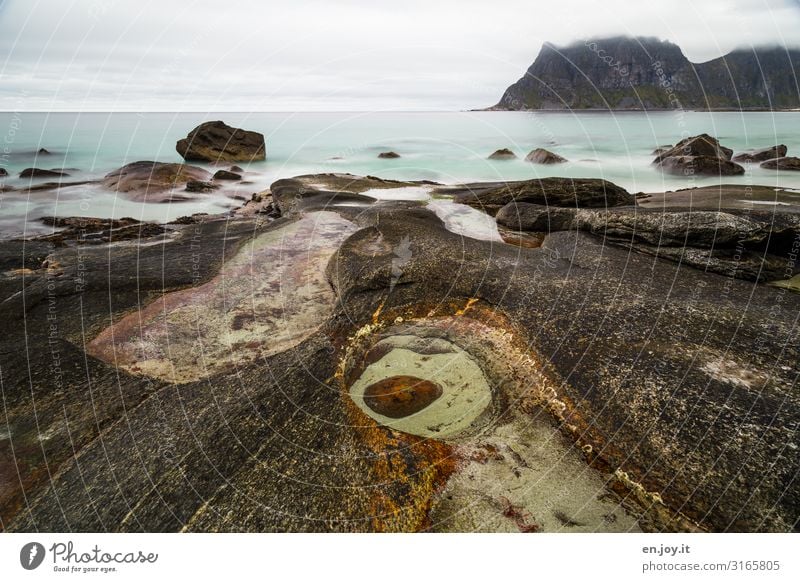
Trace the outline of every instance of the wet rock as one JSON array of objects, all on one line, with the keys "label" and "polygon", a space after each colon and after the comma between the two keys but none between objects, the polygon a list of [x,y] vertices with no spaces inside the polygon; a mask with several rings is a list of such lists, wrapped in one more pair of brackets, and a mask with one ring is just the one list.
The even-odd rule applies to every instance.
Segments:
[{"label": "wet rock", "polygon": [[5,176],[9,175],[8,174],[7,170],[4,168],[0,167],[0,177]]},{"label": "wet rock", "polygon": [[782,144],[766,148],[740,153],[732,157],[732,161],[737,162],[761,162],[777,158],[785,157],[787,153],[787,146]]},{"label": "wet rock", "polygon": [[657,155],[653,163],[666,172],[675,174],[688,175],[740,175],[744,173],[744,168],[735,162],[730,161],[733,151],[721,145],[717,139],[705,134],[683,139],[670,149]]},{"label": "wet rock", "polygon": [[234,165],[229,168],[229,172],[234,172],[239,174],[243,174],[244,173],[244,169],[237,165]]},{"label": "wet rock", "polygon": [[219,170],[213,174],[213,179],[215,180],[238,181],[242,179],[241,175],[231,171],[223,170]]},{"label": "wet rock", "polygon": [[658,155],[653,163],[660,163],[665,159],[673,156],[682,157],[695,157],[700,156],[705,157],[720,158],[726,160],[730,160],[734,150],[722,146],[717,139],[707,134],[699,134],[701,135],[686,138],[680,141],[670,149]]},{"label": "wet rock", "polygon": [[183,216],[176,219],[168,224],[182,225],[195,224],[201,223],[208,219],[210,215],[207,213],[196,213],[189,216]]},{"label": "wet rock", "polygon": [[211,176],[209,172],[200,168],[183,164],[154,162],[150,161],[139,161],[127,165],[106,175],[102,182],[104,187],[117,192],[144,195],[151,193],[158,193],[184,186],[191,181],[207,182]]},{"label": "wet rock", "polygon": [[212,182],[197,180],[189,180],[186,184],[185,190],[189,192],[201,193],[205,193],[210,192],[220,187]]},{"label": "wet rock", "polygon": [[43,148],[40,148],[37,153],[40,155],[49,155],[50,153],[47,149]]},{"label": "wet rock", "polygon": [[142,222],[133,218],[111,219],[105,219],[81,217],[53,217],[47,216],[40,219],[42,223],[62,230],[43,236],[37,240],[53,242],[59,244],[64,244],[70,242],[81,244],[89,243],[94,244],[106,243],[116,241],[145,239],[166,233],[165,228],[157,224]]},{"label": "wet rock", "polygon": [[514,231],[543,232],[569,230],[575,227],[576,214],[575,209],[552,206],[546,206],[524,202],[511,202],[500,209],[496,216],[496,222]]},{"label": "wet rock", "polygon": [[760,164],[761,168],[769,169],[797,171],[800,170],[800,158],[796,157],[779,157],[781,158],[772,159],[765,161]]},{"label": "wet rock", "polygon": [[747,280],[764,281],[777,278],[786,273],[792,251],[792,241],[800,235],[800,214],[787,212],[779,213],[752,211],[745,214],[734,210],[727,212],[692,210],[647,210],[639,208],[624,208],[604,210],[555,208],[523,203],[510,203],[499,211],[495,220],[513,230],[533,232],[550,232],[579,229],[601,237],[606,241],[708,271]]},{"label": "wet rock", "polygon": [[515,153],[509,149],[505,148],[494,151],[490,156],[489,154],[488,159],[493,160],[503,160],[516,159],[517,157]]},{"label": "wet rock", "polygon": [[670,156],[662,159],[658,164],[664,171],[669,173],[688,176],[693,175],[714,175],[725,176],[742,175],[745,171],[744,167],[734,162],[729,161],[723,158],[704,156]]},{"label": "wet rock", "polygon": [[538,148],[533,150],[526,156],[525,160],[531,163],[548,165],[553,164],[566,163],[568,160],[559,155],[542,148]]},{"label": "wet rock", "polygon": [[222,162],[253,161],[266,159],[265,143],[264,136],[259,133],[231,127],[220,121],[210,121],[199,125],[188,134],[186,138],[179,140],[176,145],[176,149],[181,156],[188,161]]},{"label": "wet rock", "polygon": [[389,151],[387,152],[382,152],[378,154],[378,158],[383,159],[396,159],[401,157],[399,154],[393,151]]},{"label": "wet rock", "polygon": [[674,147],[671,145],[664,145],[658,147],[651,152],[651,155],[653,155],[657,156],[665,153]]},{"label": "wet rock", "polygon": [[[540,248],[524,248],[455,235],[427,208],[382,203],[352,212],[359,224],[320,240],[320,221],[303,210],[268,224],[262,217],[211,220],[174,227],[174,236],[155,244],[40,246],[32,274],[0,277],[5,422],[10,426],[0,445],[0,511],[6,531],[525,531],[792,531],[800,503],[791,486],[798,471],[798,421],[796,315],[800,309],[800,294],[733,279],[663,258],[662,254],[708,249],[650,244],[625,220],[602,215],[619,210],[577,209],[613,226],[613,236],[585,231],[551,232]],[[443,395],[411,416],[394,419],[372,411],[356,391],[398,374],[423,379],[443,388]],[[283,185],[286,201],[306,199],[296,189],[356,195],[380,182],[340,175],[306,177]],[[327,308],[302,319],[310,328],[277,324],[287,313],[277,298],[288,297],[301,312],[307,303],[323,300]],[[479,384],[481,399],[462,404],[475,417],[448,413],[445,398],[466,395]],[[0,259],[27,247],[1,241]],[[735,216],[757,222],[773,212],[748,212]],[[782,249],[794,239],[777,224]],[[471,185],[472,192],[490,191],[503,185]],[[87,358],[88,343],[108,350]],[[308,262],[307,235],[314,243],[315,260]],[[642,225],[656,233],[656,219],[647,217]],[[677,243],[678,222],[667,229]],[[164,379],[178,370],[180,383]],[[333,215],[321,223],[342,224]],[[111,344],[120,341],[117,362]]]},{"label": "wet rock", "polygon": [[66,177],[70,175],[62,171],[53,169],[49,170],[37,168],[26,168],[20,174],[20,178],[37,178],[60,177]]},{"label": "wet rock", "polygon": [[596,179],[545,178],[518,182],[511,182],[483,185],[479,184],[437,189],[437,192],[454,193],[456,201],[478,208],[492,215],[496,214],[499,209],[512,201],[560,207],[608,207],[635,204],[634,198],[622,188],[606,180]]}]

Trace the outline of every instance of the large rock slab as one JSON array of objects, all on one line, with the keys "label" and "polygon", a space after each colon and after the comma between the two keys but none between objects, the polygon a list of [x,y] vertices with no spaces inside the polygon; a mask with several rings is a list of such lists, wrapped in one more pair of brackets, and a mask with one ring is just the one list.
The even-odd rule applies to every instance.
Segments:
[{"label": "large rock slab", "polygon": [[525,181],[490,184],[480,184],[438,188],[437,191],[444,194],[454,194],[456,201],[478,208],[494,216],[500,208],[513,201],[565,207],[579,207],[583,208],[598,207],[610,207],[634,204],[634,198],[624,189],[606,180],[598,179],[544,178]]},{"label": "large rock slab", "polygon": [[199,181],[207,182],[212,176],[209,172],[201,168],[184,164],[166,163],[150,161],[140,161],[128,164],[106,175],[101,184],[105,188],[139,199],[145,199],[151,194],[157,195],[167,191],[185,187],[188,182]]},{"label": "large rock slab", "polygon": [[[334,302],[309,334],[286,350],[249,358],[247,341],[204,377],[172,385],[157,374],[87,355],[84,347],[127,318],[170,304],[172,294],[204,290],[207,284],[232,285],[231,298],[245,296],[234,286],[268,284],[274,269],[292,269],[303,262],[301,245],[290,230],[315,214],[298,205],[292,215],[273,221],[243,217],[176,225],[173,237],[158,244],[71,245],[59,248],[37,241],[37,260],[23,263],[28,271],[0,277],[0,312],[8,332],[0,338],[5,412],[0,441],[0,522],[9,531],[576,531],[790,531],[794,526],[800,502],[796,486],[800,401],[795,389],[799,359],[796,324],[800,295],[715,274],[609,242],[603,231],[550,232],[541,248],[523,248],[453,233],[429,208],[384,200],[368,206],[336,208],[359,228],[342,242],[324,268]],[[421,409],[438,416],[425,426],[401,425],[439,438],[393,429],[383,417],[368,415],[355,399],[359,380],[381,382],[380,367],[394,376],[415,376],[444,388],[442,398],[458,397],[457,380],[479,380],[481,408],[462,424],[434,401]],[[373,188],[376,180],[338,177],[310,176],[283,186],[287,200],[307,199],[290,188],[358,195]],[[628,209],[574,209],[606,219],[617,240],[640,241],[637,223],[604,215]],[[160,338],[145,316],[142,328],[118,328],[121,344]],[[288,261],[259,264],[260,250],[286,235]],[[254,325],[280,315],[265,304],[281,295],[258,292]],[[212,314],[225,322],[250,311],[237,299]],[[178,341],[169,356],[178,362],[198,357],[195,344]],[[0,244],[3,258],[23,250],[11,240]],[[199,331],[206,324],[202,301],[198,303]],[[469,367],[429,366],[450,359]],[[642,222],[655,234],[656,216]]]},{"label": "large rock slab", "polygon": [[231,127],[221,121],[209,121],[201,124],[194,129],[184,138],[178,141],[176,145],[177,152],[187,161],[223,162],[257,161],[266,159],[266,153],[264,136],[256,132]]},{"label": "large rock slab", "polygon": [[800,214],[788,212],[748,211],[730,210],[726,212],[688,209],[655,210],[638,208],[596,209],[568,209],[514,202],[507,205],[498,212],[496,219],[498,223],[514,230],[534,232],[547,232],[582,230],[604,238],[607,242],[679,262],[701,269],[747,280],[762,281],[791,278],[797,269],[791,259],[792,253],[797,252],[793,242],[800,236]]}]

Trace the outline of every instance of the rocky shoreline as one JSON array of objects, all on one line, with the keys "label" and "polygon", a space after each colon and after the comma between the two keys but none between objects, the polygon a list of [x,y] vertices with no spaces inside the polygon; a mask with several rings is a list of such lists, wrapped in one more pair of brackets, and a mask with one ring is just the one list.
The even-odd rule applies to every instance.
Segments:
[{"label": "rocky shoreline", "polygon": [[[338,174],[317,174],[278,181],[229,216],[190,216],[170,225],[62,219],[63,237],[1,242],[0,311],[5,321],[2,376],[6,424],[0,426],[0,527],[14,531],[791,531],[798,515],[798,345],[796,277],[800,222],[797,205],[753,206],[753,200],[779,201],[792,194],[725,186],[635,197],[607,181],[558,179],[449,186]],[[385,399],[390,385],[400,400]]]}]

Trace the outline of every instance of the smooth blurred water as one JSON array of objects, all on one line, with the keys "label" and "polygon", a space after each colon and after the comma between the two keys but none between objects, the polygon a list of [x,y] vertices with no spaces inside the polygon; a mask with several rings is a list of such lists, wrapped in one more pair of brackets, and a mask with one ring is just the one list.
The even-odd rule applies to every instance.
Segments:
[{"label": "smooth blurred water", "polygon": [[[99,178],[117,167],[137,160],[182,161],[174,149],[175,142],[204,120],[222,119],[231,125],[265,133],[268,160],[249,165],[252,192],[263,189],[276,179],[305,173],[344,172],[398,179],[424,179],[447,183],[488,180],[525,179],[552,176],[605,178],[634,192],[671,190],[723,182],[800,188],[800,172],[775,172],[751,166],[745,176],[720,178],[665,175],[651,165],[653,148],[699,133],[708,132],[736,151],[785,143],[791,155],[800,155],[800,112],[718,112],[530,113],[526,112],[376,113],[88,113],[5,113],[0,113],[1,164],[11,175],[2,181],[19,188],[30,183],[16,177],[22,169],[33,166],[45,168],[72,168],[70,180]],[[89,185],[52,192],[0,194],[0,237],[43,230],[37,219],[44,215],[129,216],[147,220],[165,221],[196,212],[220,212],[240,203],[211,193],[197,201],[162,204],[140,204]],[[523,160],[528,151],[542,146],[569,159],[569,163],[552,166],[533,165]],[[494,162],[485,158],[503,146],[514,150],[520,159]],[[401,154],[400,159],[377,159],[378,153],[391,150]],[[42,146],[52,153],[48,156],[35,155]]]}]

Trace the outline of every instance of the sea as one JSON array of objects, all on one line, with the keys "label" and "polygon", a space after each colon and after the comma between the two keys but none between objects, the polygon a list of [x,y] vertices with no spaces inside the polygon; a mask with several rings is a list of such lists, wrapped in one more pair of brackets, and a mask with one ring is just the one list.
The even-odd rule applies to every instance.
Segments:
[{"label": "sea", "polygon": [[[200,195],[197,200],[163,203],[141,203],[91,184],[50,191],[26,192],[32,181],[17,176],[27,167],[67,169],[70,181],[96,180],[127,163],[142,160],[181,162],[174,144],[201,122],[220,119],[233,126],[260,132],[266,136],[267,160],[245,165],[247,184],[240,186],[246,195],[265,189],[276,179],[311,173],[335,172],[407,180],[429,180],[446,184],[482,181],[521,180],[552,176],[604,178],[634,192],[657,192],[722,183],[767,186],[800,191],[800,172],[765,170],[752,163],[743,177],[709,177],[665,175],[651,164],[655,148],[676,143],[681,138],[702,133],[710,133],[735,152],[785,143],[791,155],[800,155],[800,112],[703,112],[681,111],[645,112],[469,112],[193,113],[138,113],[0,112],[0,166],[9,173],[0,182],[17,190],[0,191],[0,238],[36,235],[50,230],[40,219],[49,216],[133,217],[142,220],[164,222],[199,212],[225,213],[244,202],[214,193]],[[568,163],[545,166],[524,162],[525,154],[540,146],[569,159]],[[519,158],[511,160],[488,160],[489,154],[500,148],[512,149]],[[394,150],[401,158],[380,160],[378,153]],[[50,154],[38,154],[44,147]]]}]

